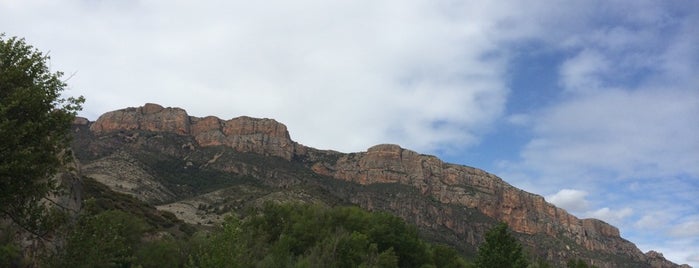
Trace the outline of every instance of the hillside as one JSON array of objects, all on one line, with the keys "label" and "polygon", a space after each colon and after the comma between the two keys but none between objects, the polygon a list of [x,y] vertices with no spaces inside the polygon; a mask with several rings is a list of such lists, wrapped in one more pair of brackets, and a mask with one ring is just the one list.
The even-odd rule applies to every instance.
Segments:
[{"label": "hillside", "polygon": [[504,221],[516,232],[518,238],[534,256],[561,265],[572,259],[583,259],[598,267],[680,267],[654,252],[643,253],[632,243],[622,238],[617,228],[597,219],[580,219],[545,201],[543,197],[515,188],[496,176],[475,168],[446,163],[433,156],[425,155],[393,145],[377,145],[364,152],[347,154],[308,147],[293,141],[284,125],[274,120],[245,117],[223,120],[212,116],[203,118],[189,116],[183,109],[167,108],[154,104],[147,104],[142,107],[124,109],[107,113],[94,122],[79,118],[74,125],[73,151],[81,166],[82,174],[108,186],[114,191],[129,194],[162,210],[171,212],[185,222],[206,225],[222,222],[226,212],[243,213],[246,209],[268,201],[281,202],[291,200],[332,206],[353,204],[368,210],[388,212],[418,226],[422,237],[454,246],[467,255],[473,255],[485,232],[498,221]]}]

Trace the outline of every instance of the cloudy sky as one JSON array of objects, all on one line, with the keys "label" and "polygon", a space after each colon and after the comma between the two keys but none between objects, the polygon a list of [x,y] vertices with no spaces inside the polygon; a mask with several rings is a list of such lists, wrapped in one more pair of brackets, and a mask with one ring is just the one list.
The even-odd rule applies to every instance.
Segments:
[{"label": "cloudy sky", "polygon": [[184,108],[193,116],[215,115],[227,119],[243,115],[273,118],[287,125],[293,140],[312,147],[348,152],[361,151],[377,143],[394,143],[419,152],[437,155],[446,161],[478,167],[499,175],[511,184],[537,194],[580,217],[598,217],[619,227],[623,236],[645,251],[656,249],[675,262],[699,265],[699,2],[690,0],[664,1],[552,1],[363,0],[341,1],[120,1],[70,0],[64,1],[0,0],[0,31],[10,36],[19,36],[42,51],[50,52],[52,69],[65,72],[70,86],[66,95],[82,95],[88,100],[81,115],[93,120],[106,111],[152,103]]}]

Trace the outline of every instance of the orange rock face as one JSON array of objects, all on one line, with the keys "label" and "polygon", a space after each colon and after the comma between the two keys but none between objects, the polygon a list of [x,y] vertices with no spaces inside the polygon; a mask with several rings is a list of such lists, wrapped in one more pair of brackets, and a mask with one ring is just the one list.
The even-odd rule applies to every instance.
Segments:
[{"label": "orange rock face", "polygon": [[147,104],[142,107],[122,109],[104,114],[90,126],[91,131],[98,134],[121,131],[141,130],[145,131],[166,132],[181,135],[192,135],[201,146],[227,146],[241,152],[250,152],[279,157],[289,160],[293,157],[296,148],[301,147],[290,139],[286,126],[272,119],[259,119],[247,117],[240,117],[225,121],[213,116],[203,118],[191,117],[181,108],[165,108],[156,104]]},{"label": "orange rock face", "polygon": [[96,133],[104,133],[116,131],[131,130],[158,131],[175,133],[185,135],[189,133],[190,122],[187,114],[183,109],[177,108],[165,108],[156,104],[146,104],[145,106],[136,108],[129,108],[106,113],[90,126],[90,130]]},{"label": "orange rock face", "polygon": [[[423,195],[432,197],[442,203],[473,208],[490,217],[505,222],[516,232],[531,235],[542,234],[555,237],[563,236],[588,250],[621,251],[633,255],[638,259],[644,259],[643,254],[631,243],[620,238],[618,229],[604,222],[593,219],[580,219],[545,201],[543,197],[529,193],[511,186],[496,176],[475,168],[445,163],[433,156],[422,155],[412,151],[403,149],[396,145],[378,145],[370,148],[367,152],[341,156],[335,163],[316,162],[311,168],[317,173],[365,185],[380,183],[398,183],[412,186],[418,189]],[[446,228],[455,228],[456,224],[446,221]],[[604,263],[597,266],[605,267]]]}]

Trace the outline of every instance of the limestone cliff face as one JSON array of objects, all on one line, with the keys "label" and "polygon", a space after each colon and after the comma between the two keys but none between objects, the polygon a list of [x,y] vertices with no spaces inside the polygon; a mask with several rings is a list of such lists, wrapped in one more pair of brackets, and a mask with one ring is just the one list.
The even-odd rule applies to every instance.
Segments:
[{"label": "limestone cliff face", "polygon": [[[665,268],[667,268],[678,267],[677,265],[671,262],[664,258],[663,254],[655,251],[650,251],[645,254],[647,257],[652,267]],[[678,266],[681,268],[691,268],[691,266],[685,264]]]},{"label": "limestone cliff face", "polygon": [[290,138],[286,126],[271,119],[258,119],[247,117],[240,117],[225,121],[214,117],[207,117],[202,119],[190,117],[192,123],[191,134],[201,146],[206,146],[223,145],[231,147],[238,151],[245,152],[251,152],[280,157],[289,160],[293,157],[294,152],[297,145]]},{"label": "limestone cliff face", "polygon": [[[553,237],[570,239],[588,251],[601,251],[627,255],[639,261],[645,261],[645,255],[631,243],[621,238],[617,228],[606,223],[595,219],[579,219],[563,210],[545,201],[543,197],[529,193],[511,186],[499,178],[479,169],[445,163],[433,156],[422,155],[395,145],[378,145],[370,148],[367,152],[340,156],[335,163],[320,161],[313,164],[312,168],[315,172],[332,177],[365,185],[380,183],[398,183],[412,186],[418,189],[421,194],[437,200],[441,203],[473,208],[494,219],[505,222],[516,232],[529,235],[538,235],[543,234]],[[562,254],[557,251],[550,254]],[[596,265],[606,266],[602,262]]]},{"label": "limestone cliff face", "polygon": [[118,131],[140,130],[144,131],[165,132],[193,136],[200,146],[210,146],[221,145],[230,147],[241,152],[249,152],[279,157],[289,160],[293,157],[297,144],[290,139],[286,126],[272,119],[259,119],[248,117],[240,117],[229,120],[224,120],[211,116],[203,118],[188,116],[185,110],[178,108],[165,108],[157,104],[148,103],[142,107],[130,108],[109,112],[101,116],[90,126],[90,130],[97,135]]},{"label": "limestone cliff face", "polygon": [[[223,146],[239,152],[278,157],[290,163],[299,163],[317,175],[354,186],[352,190],[328,187],[336,196],[365,208],[390,211],[423,228],[429,232],[440,233],[442,238],[475,246],[482,242],[484,233],[494,221],[504,221],[519,235],[520,239],[540,256],[560,264],[569,259],[582,258],[599,267],[623,267],[623,263],[632,263],[631,267],[679,267],[653,252],[644,254],[632,243],[622,238],[617,228],[597,219],[580,219],[545,201],[543,197],[515,188],[496,176],[476,168],[446,163],[433,156],[419,154],[396,145],[383,144],[372,147],[365,152],[347,154],[318,150],[292,142],[286,126],[274,120],[245,117],[223,120],[212,116],[201,118],[189,116],[184,110],[177,108],[165,108],[156,104],[147,104],[142,107],[124,109],[104,114],[95,123],[78,122],[87,126],[95,136],[124,131],[164,132],[185,136],[197,143],[195,147]],[[255,175],[266,180],[276,179],[275,185],[300,184],[304,179],[291,176]],[[216,167],[222,171],[246,175],[253,174],[248,170],[264,169],[263,166],[242,169],[235,165]],[[384,188],[395,186],[405,191],[392,192]],[[214,162],[221,154],[211,156]],[[542,245],[542,238],[551,243]]]},{"label": "limestone cliff face", "polygon": [[146,104],[145,106],[136,108],[130,108],[109,112],[103,115],[95,122],[91,125],[90,129],[97,134],[102,133],[116,131],[133,130],[160,131],[177,133],[182,134],[189,134],[190,122],[187,114],[183,109],[177,108],[165,108],[156,104]]}]

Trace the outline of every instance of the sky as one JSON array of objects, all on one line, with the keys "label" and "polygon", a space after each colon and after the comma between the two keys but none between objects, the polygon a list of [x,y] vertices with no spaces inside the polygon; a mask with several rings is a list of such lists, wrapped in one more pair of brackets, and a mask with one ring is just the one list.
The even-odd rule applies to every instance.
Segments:
[{"label": "sky", "polygon": [[225,120],[243,115],[275,119],[287,125],[292,139],[308,146],[345,152],[363,151],[375,144],[391,143],[454,163],[477,167],[498,175],[510,184],[541,196],[581,218],[596,217],[619,227],[622,236],[636,244],[642,251],[657,250],[673,261],[699,267],[699,84],[699,2],[687,0],[663,1],[630,0],[504,1],[408,0],[266,1],[0,0],[0,32],[25,38],[28,43],[51,56],[51,69],[65,73],[67,96],[84,96],[87,100],[80,115],[95,121],[101,113],[151,102],[185,109],[193,116],[215,115]]}]

